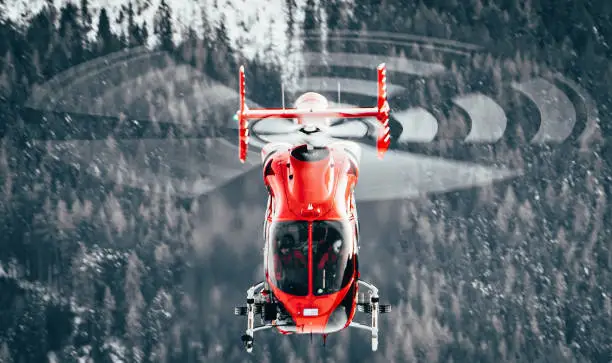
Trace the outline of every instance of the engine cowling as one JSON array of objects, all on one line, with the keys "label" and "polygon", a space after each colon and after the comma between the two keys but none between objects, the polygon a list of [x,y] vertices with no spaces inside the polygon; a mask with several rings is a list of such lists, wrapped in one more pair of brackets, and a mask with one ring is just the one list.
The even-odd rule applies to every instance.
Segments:
[{"label": "engine cowling", "polygon": [[328,201],[333,196],[334,180],[333,164],[330,150],[326,147],[314,147],[306,145],[301,145],[293,149],[290,156],[288,179],[288,189],[293,198],[300,201],[307,201],[314,204]]}]

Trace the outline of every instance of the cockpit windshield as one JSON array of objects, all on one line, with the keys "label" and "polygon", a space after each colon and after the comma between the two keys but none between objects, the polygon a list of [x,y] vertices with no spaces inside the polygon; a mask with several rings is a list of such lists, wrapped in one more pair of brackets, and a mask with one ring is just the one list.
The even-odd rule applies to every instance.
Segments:
[{"label": "cockpit windshield", "polygon": [[337,292],[347,285],[353,273],[354,262],[351,253],[352,236],[350,224],[346,221],[315,221],[313,224],[312,236],[313,276],[313,295],[323,295]]},{"label": "cockpit windshield", "polygon": [[[349,221],[330,221],[312,221],[312,293],[317,296],[335,293],[339,291],[349,283],[354,271],[354,259],[352,255],[352,230]],[[309,292],[309,264],[308,221],[280,221],[271,223],[269,237],[268,270],[270,282],[283,292],[297,296],[307,296]]]},{"label": "cockpit windshield", "polygon": [[308,221],[282,221],[280,222],[274,222],[270,227],[270,237],[269,241],[271,250],[269,265],[270,269],[269,276],[273,284],[277,286],[280,290],[289,294],[299,296],[306,296],[308,292]]}]

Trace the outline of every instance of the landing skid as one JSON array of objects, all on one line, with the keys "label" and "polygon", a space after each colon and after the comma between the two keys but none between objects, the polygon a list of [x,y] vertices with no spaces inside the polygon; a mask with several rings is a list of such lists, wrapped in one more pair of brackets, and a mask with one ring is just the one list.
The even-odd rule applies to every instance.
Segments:
[{"label": "landing skid", "polygon": [[380,304],[379,301],[378,288],[371,284],[361,280],[358,280],[358,284],[368,289],[370,297],[369,302],[357,302],[357,310],[371,315],[371,326],[352,321],[349,326],[350,327],[370,331],[372,335],[371,347],[372,351],[378,351],[379,323],[379,314],[389,313],[391,310],[391,305],[384,304]]},{"label": "landing skid", "polygon": [[[254,333],[257,331],[269,329],[273,325],[266,325],[255,327],[254,324],[256,309],[256,307],[260,307],[262,303],[266,303],[261,298],[261,293],[264,286],[264,281],[252,286],[247,291],[247,297],[246,306],[239,307],[235,308],[235,315],[247,315],[247,328],[244,335],[241,338],[247,352],[251,353],[253,349]],[[258,290],[257,299],[255,293]]]},{"label": "landing skid", "polygon": [[[264,281],[250,287],[247,291],[246,306],[235,307],[234,311],[235,315],[243,316],[247,316],[247,328],[241,338],[247,352],[251,353],[253,349],[254,333],[276,327],[281,326],[290,326],[281,319],[279,320],[276,303],[271,299]],[[255,315],[262,315],[262,325],[255,327]]]},{"label": "landing skid", "polygon": [[[254,333],[283,325],[282,323],[278,322],[271,316],[265,320],[271,321],[259,326],[255,327],[255,315],[260,314],[267,315],[265,310],[272,305],[265,294],[266,290],[264,281],[250,287],[247,291],[246,306],[235,307],[235,315],[243,316],[247,316],[247,327],[244,334],[241,339],[247,352],[251,353],[253,351]],[[378,347],[379,327],[378,322],[380,314],[390,313],[391,309],[390,305],[379,303],[378,289],[373,285],[358,279],[358,284],[369,290],[369,301],[359,301],[357,304],[357,311],[371,315],[371,325],[367,325],[352,321],[348,327],[370,331],[372,335],[371,347],[372,351],[377,351]]]}]

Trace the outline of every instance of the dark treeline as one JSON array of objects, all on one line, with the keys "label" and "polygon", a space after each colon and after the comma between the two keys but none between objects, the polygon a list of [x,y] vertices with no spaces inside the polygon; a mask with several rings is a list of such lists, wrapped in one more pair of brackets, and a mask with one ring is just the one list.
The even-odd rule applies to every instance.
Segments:
[{"label": "dark treeline", "polygon": [[[243,249],[231,245],[220,230],[260,227],[257,207],[205,200],[178,200],[162,193],[146,193],[97,180],[86,173],[66,166],[32,146],[27,131],[24,105],[33,87],[76,65],[128,48],[142,47],[152,39],[177,62],[189,64],[235,90],[238,64],[247,63],[251,99],[278,107],[282,65],[266,62],[266,48],[249,60],[231,46],[226,23],[208,21],[213,7],[202,12],[204,31],[188,30],[181,45],[172,42],[175,31],[171,6],[161,0],[153,24],[136,23],[140,1],[125,4],[119,19],[111,19],[105,8],[93,17],[88,0],[55,8],[52,0],[25,24],[17,24],[3,16],[0,26],[0,136],[0,179],[3,191],[0,202],[0,362],[46,362],[50,355],[62,363],[90,356],[94,362],[113,362],[117,356],[127,362],[237,362],[245,359],[238,339],[244,322],[228,322],[232,304],[241,304],[244,288],[258,268],[261,241],[246,232],[241,238],[254,240]],[[541,174],[522,183],[545,184],[532,190],[512,184],[456,195],[403,203],[397,217],[379,221],[401,231],[402,244],[379,253],[380,263],[395,270],[401,278],[378,276],[387,292],[408,293],[408,302],[398,297],[399,330],[386,321],[385,345],[374,361],[435,361],[608,362],[610,353],[612,258],[609,248],[609,192],[606,159],[570,151],[552,160],[510,153],[517,163],[541,163]],[[354,1],[351,13],[345,1],[305,0],[305,19],[297,19],[297,2],[285,0],[287,34],[297,37],[301,30],[317,34],[324,20],[330,35],[349,30],[384,31],[438,37],[479,44],[498,57],[515,58],[518,52],[578,80],[605,110],[612,81],[610,62],[612,34],[612,1],[504,0]],[[262,361],[294,361],[311,353],[280,337],[259,340],[256,350]],[[381,52],[378,45],[341,44],[314,36],[303,42],[303,50],[368,51]],[[344,347],[323,354],[335,361],[359,361],[370,347],[357,345],[364,339],[342,336],[334,344],[352,344],[350,352],[342,352]],[[238,196],[264,193],[235,184]],[[202,257],[202,243],[215,250],[215,255]],[[411,249],[410,257],[399,259],[399,247]],[[121,34],[110,31],[114,21],[122,22]],[[491,297],[490,286],[502,291],[506,297]],[[570,166],[556,164],[560,159],[578,161]],[[604,136],[609,134],[608,124],[601,123]],[[378,238],[399,238],[390,232]]]}]

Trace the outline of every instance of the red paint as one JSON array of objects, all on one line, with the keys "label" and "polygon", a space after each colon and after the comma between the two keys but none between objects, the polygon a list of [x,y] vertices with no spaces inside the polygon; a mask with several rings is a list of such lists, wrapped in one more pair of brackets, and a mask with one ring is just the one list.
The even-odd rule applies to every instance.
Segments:
[{"label": "red paint", "polygon": [[[313,119],[316,118],[329,118],[333,117],[344,118],[355,118],[374,117],[379,121],[380,125],[379,134],[377,140],[377,144],[378,154],[381,159],[388,149],[390,145],[390,139],[389,116],[390,108],[388,103],[386,69],[386,65],[383,63],[377,67],[377,102],[375,107],[332,108],[316,109],[281,108],[249,109],[246,105],[246,88],[244,67],[242,65],[239,70],[239,97],[240,107],[236,114],[238,123],[239,149],[239,160],[244,163],[246,160],[249,137],[249,119],[275,118],[283,118],[296,119],[300,124],[303,118]],[[311,95],[305,94],[306,98],[315,97],[314,93]]]},{"label": "red paint", "polygon": [[[274,263],[276,255],[266,258],[264,264],[266,280],[272,293],[291,315],[297,326],[295,333],[305,334],[318,333],[325,334],[348,327],[355,314],[357,298],[359,272],[357,266],[357,217],[353,191],[357,183],[359,171],[352,157],[340,144],[327,145],[328,155],[321,160],[313,161],[301,161],[292,156],[292,151],[304,145],[291,146],[276,151],[264,165],[264,182],[269,193],[269,203],[266,214],[266,239],[267,253],[274,253],[277,241],[271,241],[270,225],[276,222],[291,221],[301,221],[308,224],[307,278],[303,277],[303,265],[285,271],[297,274],[298,278],[290,277],[287,291],[301,291],[305,296],[292,295],[274,286],[276,271],[269,271],[269,262]],[[239,158],[242,163],[246,160],[249,137],[249,119],[275,118],[293,119],[300,123],[305,120],[336,117],[343,118],[375,117],[381,123],[377,143],[378,154],[381,158],[390,146],[389,111],[387,97],[385,64],[380,64],[377,69],[377,102],[375,107],[328,108],[321,95],[309,93],[302,96],[305,108],[248,109],[245,103],[246,97],[244,67],[239,70],[239,87],[240,107],[237,113],[239,144]],[[314,295],[313,268],[319,268],[318,264],[313,266],[313,221],[341,221],[344,229],[348,223],[353,228],[336,233],[336,237],[328,237],[328,243],[338,241],[338,234],[342,235],[342,257],[346,257],[347,250],[352,265],[342,271],[342,287],[336,286],[332,293],[321,295]],[[318,316],[303,316],[304,308],[318,308]],[[329,288],[326,279],[316,280],[321,290]],[[299,236],[301,240],[292,242],[298,250],[304,248],[303,236]],[[278,330],[286,335],[294,332],[277,325]],[[265,146],[261,152],[265,158],[270,150]],[[285,246],[284,237],[278,239],[278,246]],[[281,251],[284,256],[289,249],[282,247]],[[341,312],[341,319],[337,319],[335,312]],[[307,282],[308,290],[304,288]],[[334,318],[333,324],[329,318]]]},{"label": "red paint", "polygon": [[[330,156],[320,161],[312,162],[300,161],[291,156],[291,152],[295,147],[280,151],[273,155],[268,162],[272,171],[263,179],[270,192],[271,204],[266,217],[269,223],[277,221],[294,221],[343,220],[351,222],[355,213],[355,206],[352,201],[354,188],[357,182],[358,169],[348,154],[342,148],[329,145]],[[341,303],[351,288],[355,289],[359,271],[355,268],[348,284],[338,292],[321,296],[315,296],[312,291],[313,281],[312,269],[319,266],[313,266],[313,244],[319,241],[313,241],[313,231],[312,224],[308,226],[308,296],[294,296],[281,291],[268,276],[274,271],[268,271],[268,258],[265,262],[265,274],[273,294],[284,306],[291,315],[298,327],[296,333],[300,334],[315,333],[325,333],[325,329],[331,314]],[[356,228],[351,228],[352,234],[350,252],[356,259],[357,247]],[[315,317],[304,317],[302,313],[304,308],[319,308],[319,315]],[[345,329],[355,315],[356,300],[350,304],[349,319],[344,326]],[[318,216],[303,215],[304,210],[319,210]],[[278,330],[283,331],[282,327],[277,327]],[[264,165],[265,171],[269,165]]]}]

